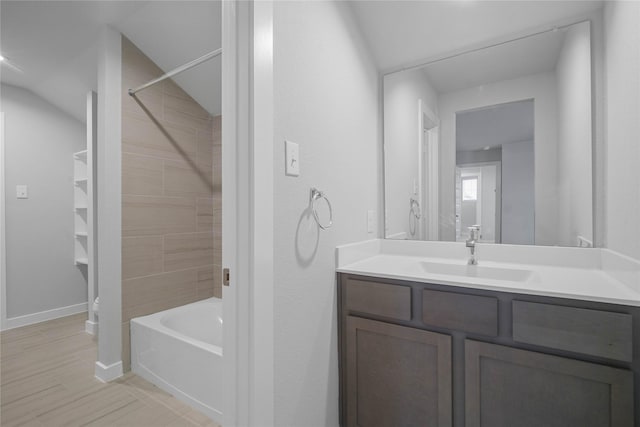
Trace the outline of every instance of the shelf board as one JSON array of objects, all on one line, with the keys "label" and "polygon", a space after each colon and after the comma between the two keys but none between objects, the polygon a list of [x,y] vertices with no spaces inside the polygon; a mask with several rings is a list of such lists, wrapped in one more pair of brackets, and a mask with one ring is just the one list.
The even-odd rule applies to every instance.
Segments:
[{"label": "shelf board", "polygon": [[78,237],[88,237],[88,233],[86,232],[75,232],[75,236]]},{"label": "shelf board", "polygon": [[77,210],[85,210],[89,208],[86,206],[75,206],[74,209]]},{"label": "shelf board", "polygon": [[88,265],[88,259],[86,258],[77,258],[75,261],[76,264]]},{"label": "shelf board", "polygon": [[88,181],[88,178],[84,177],[86,178],[74,178],[74,181],[76,184],[85,183]]}]

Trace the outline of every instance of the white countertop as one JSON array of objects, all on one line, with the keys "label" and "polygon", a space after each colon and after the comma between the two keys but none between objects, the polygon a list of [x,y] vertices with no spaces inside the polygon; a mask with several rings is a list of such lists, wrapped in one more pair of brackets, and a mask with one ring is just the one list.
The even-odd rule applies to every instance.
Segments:
[{"label": "white countertop", "polygon": [[[605,249],[592,249],[483,244],[477,245],[478,267],[466,267],[468,250],[463,243],[442,242],[395,241],[379,239],[337,247],[337,272],[369,276],[505,292],[538,295],[635,306],[640,306],[640,262]],[[470,275],[448,274],[449,267],[463,271],[468,268]],[[491,273],[486,277],[470,277],[479,270]],[[435,272],[429,266],[436,267]]]}]

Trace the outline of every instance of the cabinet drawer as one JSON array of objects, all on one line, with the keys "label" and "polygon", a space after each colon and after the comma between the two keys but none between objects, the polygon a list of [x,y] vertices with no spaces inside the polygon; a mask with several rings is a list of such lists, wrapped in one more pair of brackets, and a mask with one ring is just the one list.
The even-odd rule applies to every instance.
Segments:
[{"label": "cabinet drawer", "polygon": [[422,296],[423,304],[422,319],[425,324],[456,330],[490,336],[498,336],[498,300],[493,297],[460,294],[456,293],[430,290],[424,289]]},{"label": "cabinet drawer", "polygon": [[520,301],[512,301],[513,315],[513,341],[574,352],[628,362],[632,362],[632,315],[596,310]]},{"label": "cabinet drawer", "polygon": [[409,321],[411,319],[411,287],[407,286],[392,285],[381,283],[348,279],[346,286],[346,309],[394,319]]}]

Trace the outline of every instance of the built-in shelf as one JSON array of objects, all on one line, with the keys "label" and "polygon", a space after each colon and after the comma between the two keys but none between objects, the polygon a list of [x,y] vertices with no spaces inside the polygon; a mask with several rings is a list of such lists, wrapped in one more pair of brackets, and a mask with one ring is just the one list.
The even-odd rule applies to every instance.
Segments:
[{"label": "built-in shelf", "polygon": [[88,311],[86,325],[87,332],[96,333],[97,321],[96,315],[93,311],[93,302],[98,295],[96,271],[95,234],[95,199],[94,194],[95,186],[95,173],[97,138],[97,93],[91,92],[87,94],[86,143],[85,149],[74,153],[71,158],[73,165],[73,186],[74,198],[73,202],[74,234],[74,249],[73,258],[77,267],[83,271],[86,269],[85,277],[87,284]]}]

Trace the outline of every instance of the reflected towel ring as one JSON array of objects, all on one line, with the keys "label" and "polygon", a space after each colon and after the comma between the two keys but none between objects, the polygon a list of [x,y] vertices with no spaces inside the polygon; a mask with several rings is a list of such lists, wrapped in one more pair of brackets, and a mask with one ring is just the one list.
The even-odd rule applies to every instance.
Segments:
[{"label": "reflected towel ring", "polygon": [[421,208],[419,203],[416,199],[412,198],[410,198],[410,211],[416,219],[420,219],[421,217]]},{"label": "reflected towel ring", "polygon": [[[321,229],[325,230],[331,227],[333,222],[333,216],[331,203],[323,192],[315,188],[311,188],[310,197],[310,207],[312,211],[315,220],[318,225]],[[328,224],[324,225],[320,222],[315,203],[320,199],[324,199],[329,209],[329,220]]]}]

